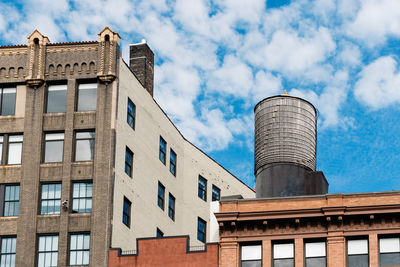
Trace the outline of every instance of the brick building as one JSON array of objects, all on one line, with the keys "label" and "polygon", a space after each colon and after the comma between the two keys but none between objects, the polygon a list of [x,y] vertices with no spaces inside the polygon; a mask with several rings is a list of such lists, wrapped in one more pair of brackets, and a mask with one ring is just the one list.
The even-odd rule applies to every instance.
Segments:
[{"label": "brick building", "polygon": [[400,266],[400,192],[388,192],[343,194],[330,194],[322,195],[256,199],[230,200],[220,202],[220,212],[216,214],[220,229],[220,267],[247,266],[277,267],[282,266],[310,267],[363,266],[377,267],[382,266]]},{"label": "brick building", "polygon": [[131,45],[129,65],[125,63],[120,54],[120,36],[107,27],[98,34],[98,41],[70,43],[51,43],[48,38],[36,30],[29,36],[27,45],[0,46],[0,266],[67,266],[74,265],[107,266],[109,247],[117,247],[126,250],[136,249],[136,238],[169,235],[189,235],[191,246],[203,245],[210,240],[210,202],[226,195],[239,194],[248,198],[254,197],[254,192],[247,186],[183,137],[176,127],[153,99],[153,69],[154,55],[146,43]]}]

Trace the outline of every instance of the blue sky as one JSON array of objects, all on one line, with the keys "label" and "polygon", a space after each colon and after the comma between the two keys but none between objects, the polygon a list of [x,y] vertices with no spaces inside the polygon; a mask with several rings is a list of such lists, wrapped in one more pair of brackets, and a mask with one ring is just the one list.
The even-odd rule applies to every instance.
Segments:
[{"label": "blue sky", "polygon": [[225,0],[157,0],[135,1],[122,0],[58,1],[51,0],[0,1],[0,44],[24,44],[28,35],[36,28],[55,42],[67,41],[96,40],[98,33],[106,24],[122,36],[123,58],[128,57],[128,45],[146,39],[156,56],[155,79],[155,98],[187,138],[248,184],[254,187],[253,164],[253,106],[265,97],[282,93],[286,89],[289,94],[305,98],[314,104],[319,112],[317,158],[317,168],[323,171],[330,184],[330,193],[400,190],[400,12],[400,1],[394,0]]}]

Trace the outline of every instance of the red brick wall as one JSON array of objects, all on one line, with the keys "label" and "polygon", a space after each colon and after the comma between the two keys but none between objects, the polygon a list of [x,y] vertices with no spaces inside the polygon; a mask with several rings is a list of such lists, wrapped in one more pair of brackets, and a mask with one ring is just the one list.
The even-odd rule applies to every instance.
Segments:
[{"label": "red brick wall", "polygon": [[169,238],[159,238],[138,240],[138,251],[137,256],[118,256],[118,249],[111,249],[109,253],[109,267],[139,267],[150,266],[155,267],[159,266],[168,267],[182,267],[186,266],[195,267],[203,267],[207,266],[214,267],[218,267],[218,244],[207,244],[207,251],[197,252],[187,252],[187,237],[173,237]]}]

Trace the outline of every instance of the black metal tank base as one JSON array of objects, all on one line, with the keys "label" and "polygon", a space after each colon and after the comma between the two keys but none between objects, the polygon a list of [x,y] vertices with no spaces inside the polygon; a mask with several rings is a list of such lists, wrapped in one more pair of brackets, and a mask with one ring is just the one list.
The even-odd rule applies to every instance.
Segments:
[{"label": "black metal tank base", "polygon": [[256,173],[256,198],[277,197],[295,196],[308,195],[316,195],[327,194],[329,185],[324,175],[321,171],[313,171],[305,166],[292,163],[272,163],[274,164],[269,164],[258,169]]}]

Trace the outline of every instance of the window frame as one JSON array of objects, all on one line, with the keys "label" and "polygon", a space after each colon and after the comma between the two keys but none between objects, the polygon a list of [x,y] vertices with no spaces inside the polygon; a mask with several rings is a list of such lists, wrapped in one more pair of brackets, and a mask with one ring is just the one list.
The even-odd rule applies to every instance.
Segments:
[{"label": "window frame", "polygon": [[[327,265],[327,244],[325,239],[317,239],[307,240],[308,239],[304,240],[304,267],[307,267],[307,259],[316,258],[323,258],[325,259],[325,263],[324,267],[328,266]],[[324,251],[325,255],[323,256],[317,256],[307,257],[307,253],[306,246],[307,243],[324,243]]]},{"label": "window frame", "polygon": [[[367,257],[367,266],[369,266],[369,240],[368,236],[365,236],[361,237],[354,237],[346,238],[346,266],[351,267],[349,259],[352,256],[359,256],[366,255]],[[367,243],[367,253],[359,254],[349,254],[349,241],[356,241],[359,240],[366,241]]]},{"label": "window frame", "polygon": [[[204,243],[205,244],[207,240],[207,222],[200,217],[198,217],[197,224],[197,240],[199,240],[199,241]],[[202,232],[200,228],[200,224],[201,222],[204,226],[204,232]],[[204,236],[204,240],[201,240],[199,237],[199,233],[203,235]]]},{"label": "window frame", "polygon": [[[84,79],[82,80],[78,80],[76,81],[75,102],[75,106],[74,110],[77,112],[87,112],[96,111],[97,109],[97,103],[98,103],[97,99],[99,95],[98,93],[99,89],[99,84],[97,80],[95,79],[90,79],[88,80]],[[96,84],[96,106],[94,109],[86,110],[87,109],[81,110],[79,108],[80,90],[84,90],[87,88],[83,89],[78,88],[82,85],[86,85],[84,84]]]},{"label": "window frame", "polygon": [[[69,238],[68,239],[68,258],[67,256],[68,265],[66,266],[86,266],[90,265],[90,248],[91,236],[90,232],[74,232],[68,234]],[[88,249],[84,248],[80,249],[72,249],[71,243],[72,239],[72,236],[83,236],[83,242],[82,247],[83,247],[85,242],[84,240],[85,236],[89,236],[89,247]],[[88,263],[86,264],[81,263],[71,264],[71,256],[72,252],[86,252],[84,251],[88,251],[89,253],[88,259]],[[82,253],[82,260],[83,258],[84,253]]]},{"label": "window frame", "polygon": [[[7,85],[8,84],[2,84],[4,85],[0,86],[0,116],[15,116],[17,95],[17,86],[15,84],[11,84]],[[3,115],[3,103],[4,89],[15,89],[15,98],[13,114],[9,114]]]},{"label": "window frame", "polygon": [[[165,186],[159,181],[158,180],[157,194],[158,198],[157,196],[157,203],[158,207],[160,207],[164,212],[165,204]],[[161,197],[160,195],[160,188],[161,188],[163,193]],[[161,201],[161,205],[160,203]]]},{"label": "window frame", "polygon": [[[41,215],[59,215],[61,212],[61,208],[62,190],[62,183],[60,182],[53,182],[51,183],[41,183],[40,190],[40,208],[38,211],[40,216]],[[45,185],[49,186],[50,185],[56,185],[54,186],[60,185],[60,197],[58,198],[49,198],[43,199],[43,186],[45,186]],[[51,201],[55,202],[58,200],[59,202],[59,208],[58,212],[50,213],[42,213],[43,206],[43,202],[45,201],[47,202]],[[57,191],[55,186],[54,196],[55,195]],[[56,205],[53,205],[53,207],[56,207]],[[49,207],[48,205],[47,207]],[[48,211],[48,208],[47,209]]]},{"label": "window frame", "polygon": [[[123,207],[122,220],[123,224],[130,228],[131,224],[131,206],[132,202],[125,196],[124,195],[123,202]],[[125,204],[129,205],[128,206],[128,212],[125,211]],[[127,220],[125,223],[125,218],[127,218]]]},{"label": "window frame", "polygon": [[[166,156],[167,146],[167,142],[161,137],[163,136],[160,136],[159,147],[159,159],[165,166],[166,164]],[[164,143],[164,148],[162,148],[161,144]],[[163,159],[162,161],[162,156],[160,155],[163,155]]]},{"label": "window frame", "polygon": [[[20,184],[16,184],[12,183],[13,184],[0,184],[0,217],[14,217],[19,215],[19,203],[21,194],[20,193]],[[7,187],[18,187],[18,200],[10,200],[6,201],[6,197]],[[9,202],[14,203],[13,208],[14,206],[13,211],[15,212],[15,203],[17,203],[17,207],[16,212],[11,215],[5,213],[6,205],[6,203],[11,203]]]},{"label": "window frame", "polygon": [[164,236],[164,232],[162,231],[157,227],[156,230],[156,237],[159,238],[163,238]]},{"label": "window frame", "polygon": [[[292,260],[293,265],[291,266],[294,267],[295,265],[295,247],[294,240],[280,240],[278,241],[274,241],[272,244],[272,266],[276,266],[276,263],[274,263],[278,260]],[[292,245],[292,257],[280,258],[275,258],[275,245]]]},{"label": "window frame", "polygon": [[[91,213],[93,209],[93,181],[91,180],[86,180],[82,181],[72,181],[72,187],[70,199],[72,199],[70,210],[71,210],[71,213]],[[85,184],[85,196],[83,197],[80,196],[80,193],[78,197],[74,197],[74,186],[80,184]],[[84,200],[85,202],[85,210],[84,212],[80,212],[79,209],[79,204],[81,200]],[[89,198],[87,195],[87,192],[88,184],[91,184],[92,190],[92,194]],[[85,211],[88,210],[87,206],[87,202],[90,198],[91,202],[91,206],[90,211]],[[77,199],[78,203],[78,211],[75,211],[73,207],[74,207],[74,203]],[[79,194],[80,192],[80,187],[79,189]]]},{"label": "window frame", "polygon": [[[175,208],[176,198],[170,193],[169,194],[168,212],[168,216],[174,221],[175,221]],[[171,204],[171,199],[172,201],[172,207]]]},{"label": "window frame", "polygon": [[[252,261],[258,261],[260,262],[260,266],[262,266],[263,262],[262,254],[263,250],[262,242],[261,242],[253,241],[255,242],[250,242],[240,243],[239,248],[239,266],[242,266],[243,264],[243,262]],[[260,259],[255,259],[243,260],[242,258],[243,254],[242,247],[246,247],[247,246],[260,246]],[[273,255],[271,255],[272,264],[273,264]],[[270,265],[272,266],[274,265]]]},{"label": "window frame", "polygon": [[[57,265],[55,265],[55,267],[58,266],[58,262],[59,244],[59,235],[57,234],[42,234],[37,236],[37,252],[36,250],[37,257],[37,266],[40,267],[42,266],[40,264],[39,266],[40,260],[40,254],[45,254],[45,260],[46,258],[46,254],[50,254],[50,259],[52,259],[53,255],[53,253],[56,253],[57,259]],[[40,251],[40,240],[43,236],[43,238],[49,237],[53,237],[52,238],[51,242],[53,242],[54,238],[57,237],[57,250],[53,250],[53,244],[50,251],[44,250],[45,251]],[[46,250],[46,240],[44,241],[45,243],[44,247]],[[43,266],[45,266],[44,264]]]},{"label": "window frame", "polygon": [[[198,178],[198,197],[206,202],[207,202],[207,178],[206,180],[203,176],[199,175]],[[204,188],[202,188],[202,185],[200,181],[204,181]]]},{"label": "window frame", "polygon": [[[1,146],[0,153],[0,165],[21,165],[22,163],[23,149],[23,143],[24,137],[23,133],[3,133],[5,134],[0,134],[0,137],[2,137],[2,141],[0,141]],[[21,157],[19,161],[19,163],[14,163],[10,164],[9,162],[10,160],[9,155],[10,157],[10,145],[12,144],[21,144],[20,147],[20,151]],[[10,141],[10,137],[18,136],[22,137],[22,141]]]},{"label": "window frame", "polygon": [[[46,87],[45,93],[44,112],[46,114],[53,114],[62,113],[66,113],[67,106],[66,106],[68,94],[68,81],[64,81],[66,80],[62,81],[56,81],[49,83]],[[49,107],[48,108],[49,102],[49,88],[53,86],[65,86],[65,110],[62,112],[50,112],[48,111]],[[58,90],[53,90],[56,91]]]},{"label": "window frame", "polygon": [[[177,166],[177,155],[173,149],[171,147],[170,152],[170,164],[169,169],[171,174],[173,174],[176,178],[177,168],[176,170]],[[174,161],[173,159],[174,157]]]},{"label": "window frame", "polygon": [[[74,154],[73,162],[87,162],[94,161],[95,153],[95,149],[96,133],[95,129],[87,129],[85,130],[78,130],[74,131],[74,136],[73,145],[74,151],[73,156]],[[78,141],[89,141],[89,147],[90,145],[91,139],[93,142],[93,150],[91,155],[91,159],[77,160],[77,151],[78,153],[77,147]],[[86,137],[82,138],[82,137],[79,138],[76,136],[80,133],[89,133],[89,134],[93,133],[94,135],[94,137]]]},{"label": "window frame", "polygon": [[[220,201],[221,195],[221,189],[213,184],[212,187],[212,201]],[[218,193],[218,199],[214,198],[215,194],[214,193],[216,189]]]},{"label": "window frame", "polygon": [[[10,265],[14,267],[15,267],[16,253],[16,248],[17,236],[15,235],[11,235],[9,236],[0,236],[0,266],[5,266],[6,266],[4,262],[4,265],[3,265],[2,260],[3,256],[5,256],[7,258],[7,256],[13,258],[14,260],[14,265]],[[3,247],[3,240],[6,239],[15,239],[11,241],[11,251],[7,250],[6,251],[2,253]],[[7,246],[6,249],[8,248]],[[14,252],[13,250],[14,248]],[[6,263],[7,261],[6,259]]]},{"label": "window frame", "polygon": [[[60,131],[55,132],[49,131],[51,132],[45,132],[43,133],[42,152],[42,163],[63,163],[64,161],[65,140],[65,132],[58,132]],[[63,144],[62,146],[61,157],[61,161],[46,161],[46,147],[47,143],[58,142],[60,142],[61,140]],[[63,139],[46,140],[46,135],[48,135],[49,134],[63,134]]]},{"label": "window frame", "polygon": [[[125,166],[124,171],[128,176],[132,178],[133,176],[133,160],[134,154],[127,145],[126,147],[125,154]],[[127,161],[127,152],[130,156],[130,162]],[[129,168],[129,173],[127,173],[127,165]]]},{"label": "window frame", "polygon": [[[127,111],[127,124],[134,130],[135,130],[136,114],[136,106],[130,98],[128,96]],[[129,110],[130,104],[133,106],[133,114],[130,113],[130,108]],[[132,126],[130,123],[130,117],[132,121]]]},{"label": "window frame", "polygon": [[381,252],[381,240],[384,239],[389,239],[394,238],[398,239],[399,244],[399,248],[400,246],[400,235],[398,234],[390,234],[388,235],[378,235],[378,256],[379,266],[393,266],[391,265],[381,265],[382,263],[382,255],[393,254],[400,254],[400,248],[399,250],[398,252]]}]

